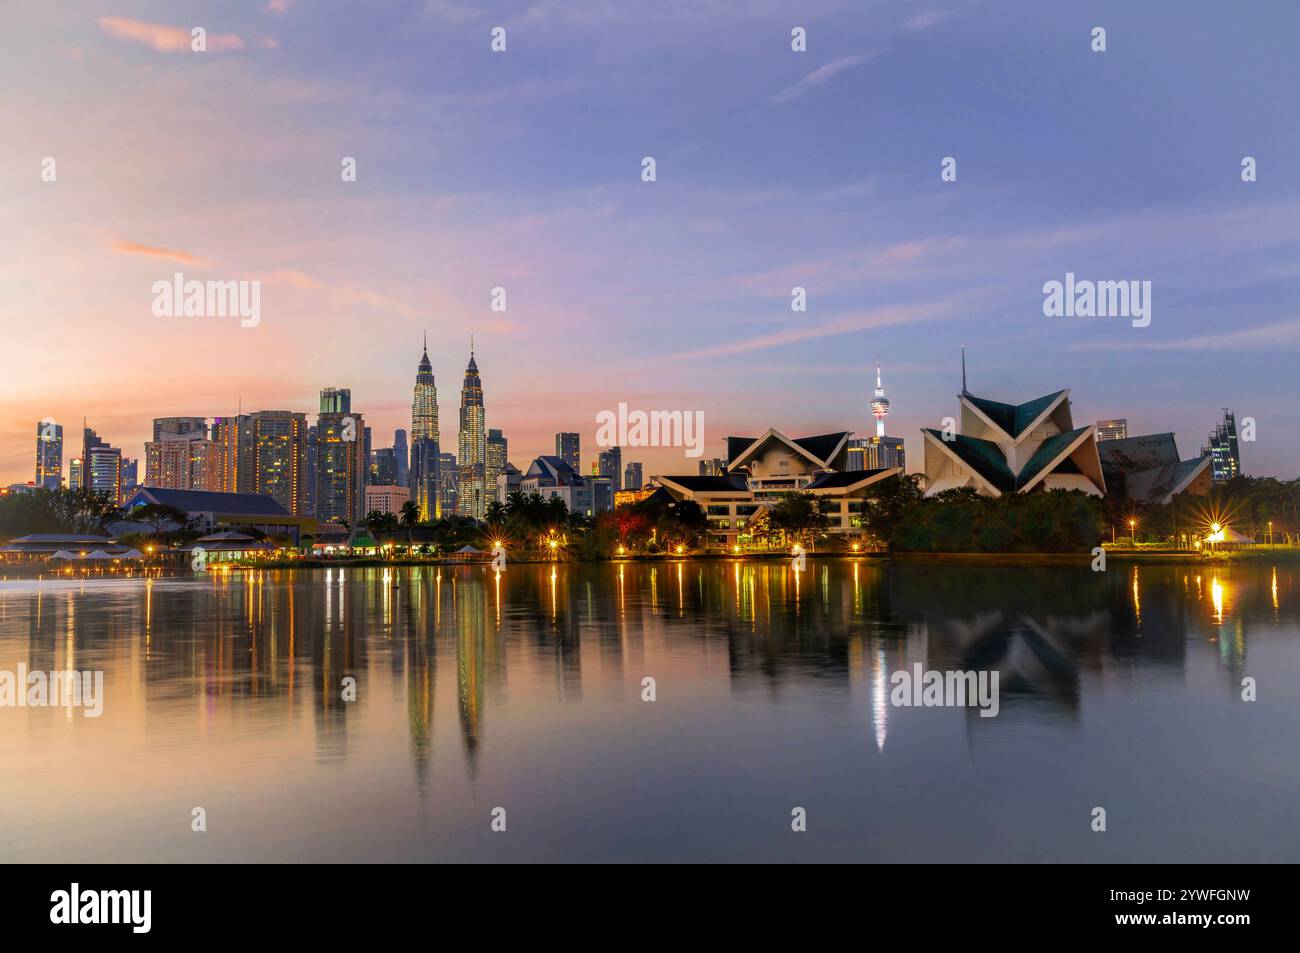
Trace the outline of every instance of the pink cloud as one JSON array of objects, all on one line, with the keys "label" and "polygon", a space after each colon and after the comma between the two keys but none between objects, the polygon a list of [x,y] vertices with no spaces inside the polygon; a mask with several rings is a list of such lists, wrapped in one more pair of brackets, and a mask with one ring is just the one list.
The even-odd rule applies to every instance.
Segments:
[{"label": "pink cloud", "polygon": [[[102,17],[97,22],[105,34],[116,39],[144,44],[159,52],[187,52],[191,50],[192,37],[190,29],[118,17]],[[209,34],[206,38],[206,52],[226,52],[243,49],[245,44],[242,38],[235,34]]]},{"label": "pink cloud", "polygon": [[197,257],[182,251],[146,245],[140,243],[119,239],[112,243],[112,250],[124,254],[132,254],[167,259],[187,264],[204,265],[203,261]]}]

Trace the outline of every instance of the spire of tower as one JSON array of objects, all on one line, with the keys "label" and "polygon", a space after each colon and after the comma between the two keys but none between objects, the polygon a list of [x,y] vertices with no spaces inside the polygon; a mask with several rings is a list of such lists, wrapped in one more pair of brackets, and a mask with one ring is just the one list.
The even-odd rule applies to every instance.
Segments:
[{"label": "spire of tower", "polygon": [[875,418],[877,439],[883,438],[885,434],[885,420],[891,403],[885,395],[881,377],[879,355],[877,355],[877,377],[874,397],[870,404],[873,417]]},{"label": "spire of tower", "polygon": [[962,386],[961,395],[968,395],[966,376],[965,347],[963,344],[961,348]]}]

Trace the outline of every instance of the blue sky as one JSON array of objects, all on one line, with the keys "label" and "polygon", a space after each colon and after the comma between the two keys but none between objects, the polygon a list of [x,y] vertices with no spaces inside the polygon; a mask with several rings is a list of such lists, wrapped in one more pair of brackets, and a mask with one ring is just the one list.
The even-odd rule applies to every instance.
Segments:
[{"label": "blue sky", "polygon": [[[893,406],[888,431],[907,438],[913,469],[920,464],[919,430],[954,412],[960,345],[967,344],[971,390],[1013,402],[1069,386],[1077,422],[1127,415],[1133,432],[1176,431],[1183,455],[1193,455],[1224,405],[1258,421],[1258,442],[1242,446],[1247,472],[1297,476],[1293,365],[1300,350],[1300,205],[1296,4],[979,2],[343,3],[16,3],[0,40],[0,179],[9,213],[0,241],[7,392],[0,418],[0,481],[31,480],[31,433],[41,416],[90,424],[136,455],[154,416],[284,407],[313,413],[321,386],[350,386],[381,447],[407,419],[421,332],[428,327],[445,428],[451,430],[471,332],[477,341],[490,426],[506,430],[517,466],[550,449],[554,430],[580,430],[590,458],[597,411],[617,407],[704,410],[710,456],[729,432],[872,430],[867,407],[877,352]],[[150,285],[178,270],[199,278],[262,280],[262,324],[153,317]],[[1152,281],[1152,321],[1044,318],[1042,285],[1071,271],[1083,279]],[[656,473],[695,468],[677,452],[624,452]],[[206,28],[209,52],[176,48],[176,32]],[[790,311],[791,286],[808,289],[808,312]],[[340,182],[340,157],[357,158],[358,181]],[[58,183],[39,180],[43,156],[58,159]],[[490,52],[490,29],[506,27],[508,52]],[[957,158],[958,181],[940,182],[942,157]],[[508,311],[489,310],[492,287],[507,288]],[[793,26],[807,28],[808,52],[789,49]],[[1259,181],[1242,183],[1239,163],[1256,157]],[[657,159],[657,182],[640,181],[644,155]],[[1090,50],[1092,27],[1107,29],[1107,52]]]}]

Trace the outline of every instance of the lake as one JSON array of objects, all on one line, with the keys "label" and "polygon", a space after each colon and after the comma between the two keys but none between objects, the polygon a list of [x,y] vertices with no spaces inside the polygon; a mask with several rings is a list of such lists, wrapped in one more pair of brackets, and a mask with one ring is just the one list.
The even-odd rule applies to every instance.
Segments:
[{"label": "lake", "polygon": [[[103,671],[102,716],[67,707],[0,707],[0,861],[1097,861],[1223,862],[1300,860],[1300,563],[1203,566],[1000,568],[811,558],[800,574],[785,561],[700,561],[509,566],[499,575],[482,566],[215,572],[170,578],[0,581],[0,671]],[[995,718],[970,707],[900,707],[890,700],[893,673],[922,669],[997,671],[1000,702]],[[1093,831],[1094,808],[1105,809],[1106,831]],[[794,809],[803,808],[807,830],[791,830]],[[1254,678],[1256,700],[1242,700],[1244,678]],[[198,807],[207,830],[193,831]]]}]

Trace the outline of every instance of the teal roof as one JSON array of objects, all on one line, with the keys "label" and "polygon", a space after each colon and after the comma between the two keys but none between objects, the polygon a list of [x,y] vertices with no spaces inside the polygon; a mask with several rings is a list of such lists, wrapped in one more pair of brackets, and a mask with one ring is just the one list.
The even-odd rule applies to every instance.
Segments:
[{"label": "teal roof", "polygon": [[1056,434],[1044,441],[1017,474],[1015,483],[1017,491],[1027,485],[1075,440],[1088,430],[1088,426]]},{"label": "teal roof", "polygon": [[966,399],[1013,439],[1017,438],[1053,403],[1066,391],[1062,390],[1044,396],[1028,402],[1016,405],[1003,403],[965,394]]},{"label": "teal roof", "polygon": [[950,435],[945,439],[942,431],[926,428],[924,432],[931,434],[945,446],[959,457],[963,462],[1001,492],[1010,492],[1016,490],[1016,477],[1010,470],[1002,453],[997,444],[991,441],[962,435]]}]

